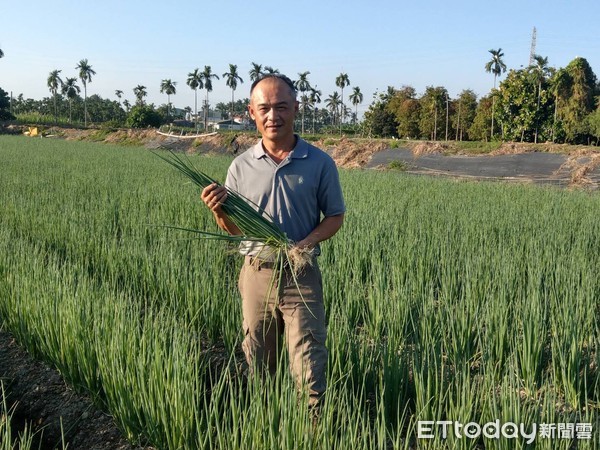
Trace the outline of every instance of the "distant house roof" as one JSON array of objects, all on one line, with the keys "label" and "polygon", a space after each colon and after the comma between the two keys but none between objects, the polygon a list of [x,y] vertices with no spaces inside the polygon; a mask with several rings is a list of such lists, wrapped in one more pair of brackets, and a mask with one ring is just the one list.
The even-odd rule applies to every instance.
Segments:
[{"label": "distant house roof", "polygon": [[246,125],[242,123],[238,122],[234,120],[223,120],[218,122],[214,125],[216,129],[242,130],[246,128]]},{"label": "distant house roof", "polygon": [[217,124],[222,125],[242,125],[242,123],[235,120],[230,120],[230,119],[228,120],[222,120],[217,122]]}]

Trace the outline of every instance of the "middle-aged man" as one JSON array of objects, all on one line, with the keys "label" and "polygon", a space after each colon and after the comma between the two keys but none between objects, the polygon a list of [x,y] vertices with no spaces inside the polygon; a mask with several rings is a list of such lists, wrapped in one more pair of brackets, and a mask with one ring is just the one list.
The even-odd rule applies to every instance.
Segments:
[{"label": "middle-aged man", "polygon": [[[310,406],[317,409],[321,406],[326,387],[327,350],[325,346],[326,324],[321,275],[316,259],[320,252],[319,243],[333,236],[342,226],[345,209],[337,169],[331,157],[294,134],[294,121],[298,108],[295,87],[289,78],[278,74],[270,74],[256,80],[251,87],[249,112],[263,138],[234,160],[228,170],[225,186],[240,193],[270,215],[275,222],[300,249],[312,251],[315,256],[294,280],[289,268],[282,274],[275,274],[273,258],[265,246],[250,242],[241,245],[240,251],[246,258],[238,280],[242,299],[244,338],[242,346],[251,370],[264,366],[273,374],[279,357],[282,335],[285,334],[290,360],[290,366],[298,385],[307,387]],[[203,190],[201,198],[212,211],[219,227],[233,235],[243,234],[220,208],[228,193],[225,187],[212,184]]]}]

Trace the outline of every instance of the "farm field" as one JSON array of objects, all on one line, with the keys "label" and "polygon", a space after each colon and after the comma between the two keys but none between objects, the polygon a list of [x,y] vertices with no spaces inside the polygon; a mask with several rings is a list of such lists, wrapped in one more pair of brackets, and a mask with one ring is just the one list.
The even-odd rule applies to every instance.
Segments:
[{"label": "farm field", "polygon": [[[0,322],[29,352],[57,367],[69,384],[85,390],[112,415],[127,439],[165,449],[384,449],[388,448],[463,449],[594,449],[600,447],[600,302],[600,195],[593,193],[540,187],[434,179],[389,172],[350,170],[340,172],[348,211],[343,229],[323,246],[322,267],[329,326],[329,389],[321,421],[314,427],[284,363],[275,378],[247,380],[238,349],[242,337],[237,275],[242,261],[234,249],[220,242],[200,241],[162,224],[217,231],[210,212],[200,203],[198,191],[147,149],[0,135]],[[493,421],[522,423],[529,434],[537,425],[537,436],[528,443],[527,437],[470,438],[436,430],[431,439],[418,438],[418,420],[485,424]],[[190,156],[198,169],[222,181],[231,157]],[[554,440],[539,433],[542,424],[555,425]],[[558,424],[573,424],[570,436],[568,427],[559,438]]]}]

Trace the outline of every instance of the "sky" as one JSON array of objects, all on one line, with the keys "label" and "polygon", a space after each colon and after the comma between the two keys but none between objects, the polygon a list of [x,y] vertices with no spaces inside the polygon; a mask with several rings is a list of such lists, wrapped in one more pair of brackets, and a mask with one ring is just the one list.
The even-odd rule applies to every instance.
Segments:
[{"label": "sky", "polygon": [[[38,99],[51,96],[46,81],[51,70],[59,69],[63,78],[77,76],[76,64],[85,57],[96,72],[88,86],[88,93],[116,100],[115,90],[122,90],[129,101],[134,102],[133,88],[140,84],[147,87],[147,101],[159,105],[167,102],[166,95],[160,93],[161,80],[170,79],[176,82],[177,93],[170,98],[175,107],[194,106],[194,93],[186,84],[187,74],[208,64],[219,77],[229,70],[229,64],[236,64],[244,81],[235,92],[235,99],[247,97],[250,85],[248,72],[252,62],[272,66],[293,79],[301,72],[310,71],[309,82],[322,92],[323,100],[337,89],[334,79],[341,73],[348,73],[350,85],[344,92],[346,103],[353,87],[358,86],[364,97],[359,116],[367,109],[375,93],[385,91],[390,86],[411,85],[420,96],[428,86],[444,86],[453,98],[465,89],[471,89],[479,96],[487,95],[493,85],[493,75],[485,72],[484,66],[492,57],[488,50],[501,48],[509,70],[528,66],[533,26],[537,29],[536,53],[548,58],[550,67],[564,67],[577,56],[585,57],[600,78],[600,33],[597,28],[600,15],[600,0],[530,0],[404,1],[309,0],[305,1],[198,1],[78,0],[28,1],[0,0],[0,46],[5,56],[0,61],[0,87],[15,96]],[[210,104],[231,101],[231,91],[222,79],[213,81]]]}]

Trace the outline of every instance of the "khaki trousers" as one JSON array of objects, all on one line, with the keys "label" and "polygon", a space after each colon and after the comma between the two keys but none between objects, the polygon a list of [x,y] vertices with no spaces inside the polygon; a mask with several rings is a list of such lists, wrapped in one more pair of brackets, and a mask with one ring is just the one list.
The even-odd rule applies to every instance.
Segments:
[{"label": "khaki trousers", "polygon": [[247,255],[239,277],[239,289],[242,297],[243,325],[245,336],[242,347],[251,371],[268,369],[272,375],[276,370],[284,334],[289,354],[290,369],[294,375],[298,388],[307,388],[310,406],[319,406],[325,393],[326,385],[326,371],[328,354],[325,346],[326,336],[326,324],[322,290],[322,277],[316,261],[313,266],[306,266],[296,278],[297,286],[289,270],[284,270],[280,282],[279,272],[268,263],[260,264]]}]

